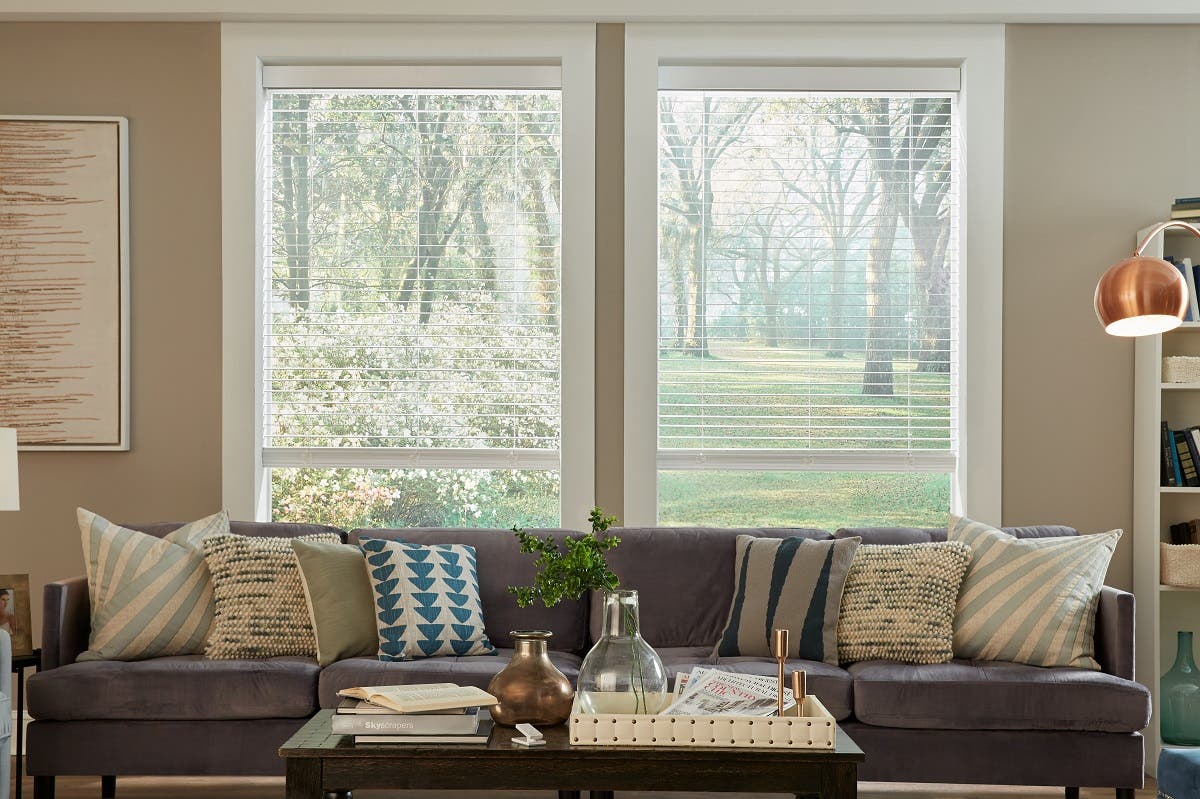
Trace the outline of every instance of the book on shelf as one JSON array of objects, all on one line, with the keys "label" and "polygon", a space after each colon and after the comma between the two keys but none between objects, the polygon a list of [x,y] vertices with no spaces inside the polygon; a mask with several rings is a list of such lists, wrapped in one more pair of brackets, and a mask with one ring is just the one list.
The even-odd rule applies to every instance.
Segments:
[{"label": "book on shelf", "polygon": [[1173,265],[1184,279],[1188,291],[1189,303],[1185,312],[1184,321],[1188,322],[1200,320],[1200,307],[1198,303],[1197,283],[1194,266],[1190,258],[1178,259],[1172,256],[1166,256],[1164,259]]},{"label": "book on shelf", "polygon": [[488,707],[498,704],[499,700],[494,696],[474,686],[460,686],[448,683],[407,685],[355,687],[337,691],[340,697],[362,700],[398,713],[414,713],[475,707]]},{"label": "book on shelf", "polygon": [[[478,735],[480,715],[478,707],[467,713],[459,712],[408,714],[388,713],[384,714],[370,713],[341,712],[341,706],[331,721],[332,733],[340,735],[393,735],[417,736]],[[356,702],[354,700],[343,700],[343,705]]]},{"label": "book on shelf", "polygon": [[1187,431],[1175,431],[1173,434],[1178,458],[1181,481],[1181,486],[1194,487],[1200,486],[1200,472],[1197,468],[1197,461],[1193,459],[1192,452],[1190,446],[1191,437]]},{"label": "book on shelf", "polygon": [[1161,424],[1161,446],[1160,485],[1167,487],[1176,487],[1177,485],[1174,467],[1174,449],[1172,432],[1169,428],[1168,422],[1164,421]]},{"label": "book on shelf", "polygon": [[449,744],[487,744],[493,727],[493,722],[489,713],[486,718],[480,718],[478,730],[474,734],[464,735],[356,735],[353,740],[356,745],[364,744],[369,745],[383,744],[392,745]]},{"label": "book on shelf", "polygon": [[1187,522],[1183,522],[1169,525],[1169,532],[1170,544],[1175,545],[1191,545],[1200,544],[1200,519],[1193,519]]}]

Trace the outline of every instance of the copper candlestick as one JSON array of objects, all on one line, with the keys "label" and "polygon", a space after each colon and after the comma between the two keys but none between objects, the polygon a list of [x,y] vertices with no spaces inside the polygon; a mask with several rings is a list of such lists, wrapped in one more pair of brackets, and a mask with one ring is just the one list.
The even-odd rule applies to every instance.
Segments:
[{"label": "copper candlestick", "polygon": [[784,713],[785,671],[785,664],[789,648],[789,631],[785,629],[774,629],[773,634],[773,649],[777,664],[778,687],[777,694],[777,715],[782,717]]},{"label": "copper candlestick", "polygon": [[801,670],[791,672],[791,677],[793,696],[797,709],[797,715],[803,715],[803,702],[806,695],[806,672]]}]

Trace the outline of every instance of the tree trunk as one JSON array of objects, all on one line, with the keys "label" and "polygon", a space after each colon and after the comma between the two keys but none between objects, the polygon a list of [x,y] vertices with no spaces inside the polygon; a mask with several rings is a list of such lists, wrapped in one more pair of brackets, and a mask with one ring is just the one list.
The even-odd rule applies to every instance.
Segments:
[{"label": "tree trunk", "polygon": [[831,237],[832,250],[830,284],[830,299],[828,325],[828,339],[825,357],[832,358],[845,358],[846,337],[844,327],[844,318],[846,270],[846,243],[839,234]]},{"label": "tree trunk", "polygon": [[919,343],[917,372],[931,374],[948,374],[950,370],[949,334],[950,318],[950,278],[945,256],[949,237],[949,220],[924,217],[912,232],[915,246],[916,275],[921,296]]},{"label": "tree trunk", "polygon": [[894,392],[893,375],[893,322],[889,287],[891,253],[898,224],[898,208],[894,191],[884,184],[880,199],[866,266],[867,311],[866,350],[862,389],[863,395],[892,396]]},{"label": "tree trunk", "polygon": [[[311,127],[306,112],[301,119],[288,125],[286,153],[281,159],[282,219],[287,276],[285,295],[289,304],[297,310],[307,310],[311,298],[309,265],[311,242],[311,196],[312,186],[310,173]],[[298,95],[295,111],[308,112],[311,100],[309,95]]]}]

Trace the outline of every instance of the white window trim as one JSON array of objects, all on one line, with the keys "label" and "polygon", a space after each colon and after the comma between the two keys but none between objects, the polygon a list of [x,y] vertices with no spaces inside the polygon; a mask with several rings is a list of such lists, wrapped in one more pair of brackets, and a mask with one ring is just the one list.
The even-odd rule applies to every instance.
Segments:
[{"label": "white window trim", "polygon": [[[624,521],[632,526],[657,524],[657,468],[672,468],[779,468],[788,458],[708,453],[705,467],[679,450],[657,451],[657,190],[658,164],[657,127],[660,66],[752,66],[880,68],[949,67],[961,70],[960,106],[962,159],[959,293],[961,321],[959,359],[960,399],[955,491],[950,509],[996,525],[1001,522],[1001,499],[1004,30],[1002,25],[677,25],[627,24],[625,47],[625,275]],[[847,459],[848,453],[795,453],[788,465],[809,470],[872,466],[862,455]],[[913,469],[934,469],[932,461],[913,453],[900,453],[913,459]],[[880,459],[877,469],[897,468],[895,459]]]},{"label": "white window trim", "polygon": [[[261,266],[266,235],[257,176],[262,157],[263,69],[272,66],[524,66],[561,68],[563,165],[562,260],[562,336],[561,451],[556,459],[520,450],[489,453],[398,448],[379,452],[331,453],[319,447],[294,454],[300,463],[438,468],[451,462],[498,468],[560,468],[560,513],[563,527],[582,527],[594,498],[594,442],[595,30],[590,24],[247,24],[222,24],[222,502],[235,518],[266,520],[270,515],[270,492],[262,446],[262,358]],[[281,465],[277,451],[267,461]]]}]

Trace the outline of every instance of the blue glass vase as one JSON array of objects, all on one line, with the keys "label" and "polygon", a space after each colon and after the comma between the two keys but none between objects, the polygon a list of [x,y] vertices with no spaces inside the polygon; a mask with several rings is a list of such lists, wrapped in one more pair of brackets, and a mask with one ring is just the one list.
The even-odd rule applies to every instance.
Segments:
[{"label": "blue glass vase", "polygon": [[1160,688],[1161,736],[1164,743],[1195,746],[1200,744],[1200,674],[1193,656],[1193,633],[1189,631],[1178,631],[1177,656],[1173,666],[1161,679]]}]

